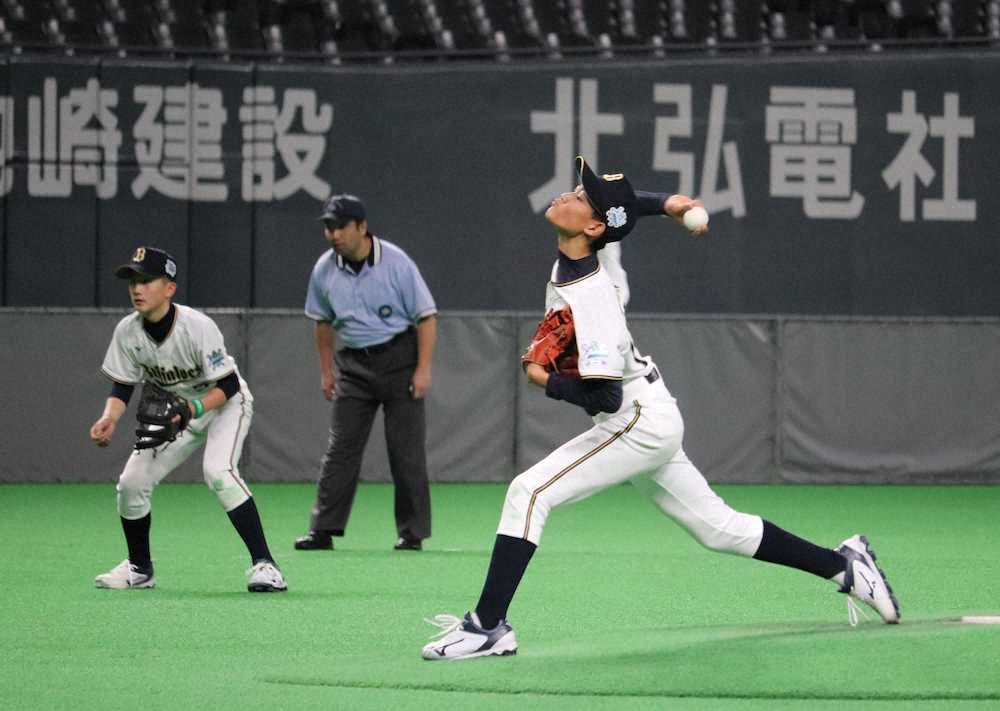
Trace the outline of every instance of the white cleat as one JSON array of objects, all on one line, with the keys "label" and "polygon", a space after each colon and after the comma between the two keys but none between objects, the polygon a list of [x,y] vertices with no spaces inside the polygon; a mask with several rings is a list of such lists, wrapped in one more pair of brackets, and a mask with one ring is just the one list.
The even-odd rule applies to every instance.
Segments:
[{"label": "white cleat", "polygon": [[287,590],[287,585],[280,570],[275,563],[268,561],[259,561],[246,571],[248,578],[248,583],[247,587],[250,592],[279,592]]},{"label": "white cleat", "polygon": [[848,602],[849,619],[852,626],[857,626],[859,606],[853,600],[861,601],[876,610],[886,624],[895,624],[899,622],[900,616],[899,604],[883,572],[875,563],[876,555],[869,545],[868,539],[863,535],[855,535],[843,542],[836,550],[847,558],[847,566],[844,576],[844,581],[839,591],[849,595]]},{"label": "white cleat", "polygon": [[468,612],[463,619],[447,614],[438,615],[432,620],[426,621],[439,627],[441,631],[436,635],[436,639],[423,648],[421,655],[425,660],[456,660],[495,655],[500,656],[515,655],[517,650],[517,640],[513,630],[506,620],[500,620],[493,629],[483,629],[475,612]]},{"label": "white cleat", "polygon": [[99,588],[116,589],[142,589],[155,587],[155,579],[151,568],[148,573],[141,570],[126,559],[107,573],[96,576],[94,585]]}]

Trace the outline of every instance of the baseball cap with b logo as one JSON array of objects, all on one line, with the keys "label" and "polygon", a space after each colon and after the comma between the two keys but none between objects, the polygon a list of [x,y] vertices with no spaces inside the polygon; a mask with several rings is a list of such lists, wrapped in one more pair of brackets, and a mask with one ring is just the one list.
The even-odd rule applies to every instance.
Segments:
[{"label": "baseball cap with b logo", "polygon": [[576,161],[577,172],[589,202],[606,226],[603,237],[594,245],[596,249],[600,249],[608,242],[616,242],[621,240],[631,232],[640,216],[635,193],[627,178],[622,173],[597,176],[581,156],[577,156]]},{"label": "baseball cap with b logo", "polygon": [[143,246],[136,249],[128,263],[120,266],[115,271],[115,275],[120,278],[130,278],[136,275],[154,278],[164,277],[176,282],[177,268],[176,260],[168,253],[157,248]]}]

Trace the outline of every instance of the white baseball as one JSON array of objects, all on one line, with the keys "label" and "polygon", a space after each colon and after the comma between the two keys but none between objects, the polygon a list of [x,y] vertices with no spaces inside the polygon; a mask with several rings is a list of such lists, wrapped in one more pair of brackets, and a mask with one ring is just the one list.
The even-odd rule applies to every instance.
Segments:
[{"label": "white baseball", "polygon": [[686,228],[693,231],[708,224],[709,218],[707,211],[703,207],[695,206],[686,211],[683,216],[683,222]]}]

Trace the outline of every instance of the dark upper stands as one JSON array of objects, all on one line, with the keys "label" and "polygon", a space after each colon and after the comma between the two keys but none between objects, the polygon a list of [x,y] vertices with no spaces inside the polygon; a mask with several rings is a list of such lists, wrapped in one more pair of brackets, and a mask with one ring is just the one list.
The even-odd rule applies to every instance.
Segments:
[{"label": "dark upper stands", "polygon": [[832,51],[842,47],[880,49],[908,46],[1000,43],[1000,0],[0,0],[0,47],[9,53],[40,52],[65,54],[110,53],[119,55],[192,56],[331,62],[466,59],[515,60],[520,57],[563,57],[583,54],[606,58],[623,55],[663,56],[679,51]]}]

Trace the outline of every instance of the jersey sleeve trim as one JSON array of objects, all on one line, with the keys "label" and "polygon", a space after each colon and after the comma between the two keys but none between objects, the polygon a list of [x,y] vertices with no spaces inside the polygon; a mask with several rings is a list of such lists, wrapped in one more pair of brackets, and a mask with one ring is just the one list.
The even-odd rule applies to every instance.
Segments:
[{"label": "jersey sleeve trim", "polygon": [[580,376],[582,380],[594,380],[599,379],[613,381],[622,381],[624,376],[618,375],[619,376],[612,375],[596,374],[592,374],[582,375]]},{"label": "jersey sleeve trim", "polygon": [[436,308],[432,308],[424,311],[418,314],[415,319],[415,322],[419,322],[431,316],[437,315],[438,312]]},{"label": "jersey sleeve trim", "polygon": [[319,322],[332,323],[332,320],[326,316],[313,313],[309,311],[304,311],[305,315],[312,320]]}]

